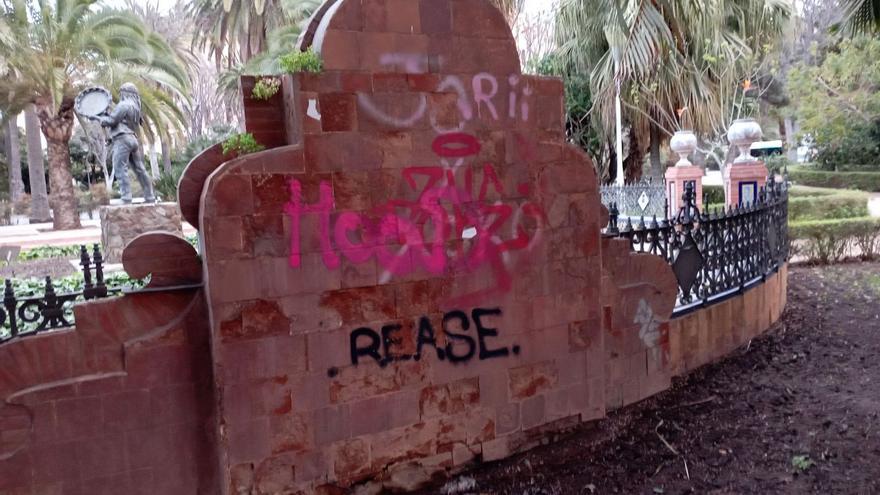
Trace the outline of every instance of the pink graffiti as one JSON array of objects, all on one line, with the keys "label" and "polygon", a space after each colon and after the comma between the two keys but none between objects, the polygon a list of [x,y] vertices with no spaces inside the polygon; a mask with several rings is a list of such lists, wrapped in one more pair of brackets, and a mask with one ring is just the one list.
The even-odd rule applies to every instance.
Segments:
[{"label": "pink graffiti", "polygon": [[[295,179],[290,182],[290,199],[284,210],[290,216],[292,229],[290,265],[295,268],[301,267],[301,220],[303,215],[314,214],[319,219],[318,233],[323,264],[330,270],[338,269],[343,258],[356,265],[374,260],[392,276],[403,277],[419,271],[438,276],[453,272],[473,272],[487,265],[495,280],[494,288],[458,298],[459,303],[494,293],[502,294],[511,290],[513,278],[505,261],[505,253],[531,250],[541,229],[547,218],[539,205],[527,202],[518,207],[500,202],[489,203],[490,190],[504,196],[505,189],[493,166],[487,163],[481,167],[482,178],[476,199],[471,195],[475,184],[473,167],[468,167],[457,177],[454,170],[438,166],[405,168],[402,172],[402,178],[410,189],[418,194],[418,200],[393,199],[367,213],[343,212],[334,217],[335,205],[331,183],[320,183],[318,201],[313,204],[304,204],[301,183]],[[439,135],[432,147],[438,156],[460,158],[479,155],[481,145],[474,137],[463,133]],[[527,196],[531,188],[526,183],[517,185],[517,192]],[[531,236],[523,222],[530,218],[536,230]],[[511,233],[506,236],[501,230],[508,224],[512,225]]]}]

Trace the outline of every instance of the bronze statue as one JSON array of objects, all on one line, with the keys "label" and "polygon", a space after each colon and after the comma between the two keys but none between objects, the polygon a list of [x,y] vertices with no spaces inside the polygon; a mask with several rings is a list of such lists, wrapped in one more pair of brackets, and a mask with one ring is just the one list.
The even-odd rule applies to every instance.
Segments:
[{"label": "bronze statue", "polygon": [[118,104],[108,115],[107,110],[111,99],[108,91],[102,88],[91,88],[81,93],[77,100],[77,111],[83,116],[100,121],[101,125],[109,129],[111,144],[111,157],[114,174],[118,181],[121,198],[124,203],[132,203],[128,166],[132,167],[143,190],[145,201],[150,203],[155,201],[152,183],[145,169],[143,155],[138,137],[142,119],[140,99],[137,87],[131,83],[125,83],[120,87]]}]

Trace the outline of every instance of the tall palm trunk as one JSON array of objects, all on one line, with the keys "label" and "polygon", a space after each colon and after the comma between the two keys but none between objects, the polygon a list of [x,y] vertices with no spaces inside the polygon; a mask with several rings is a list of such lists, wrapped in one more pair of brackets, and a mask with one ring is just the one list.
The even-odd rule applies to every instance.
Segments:
[{"label": "tall palm trunk", "polygon": [[18,115],[8,115],[6,124],[6,139],[8,167],[10,194],[10,198],[13,203],[21,200],[25,192],[21,172],[20,161],[21,163],[19,136],[18,124],[17,123]]},{"label": "tall palm trunk", "polygon": [[169,136],[160,136],[161,148],[163,173],[166,175],[172,175],[171,145]]},{"label": "tall palm trunk", "polygon": [[660,128],[655,124],[651,122],[649,132],[650,130],[650,177],[659,183],[663,176],[661,150],[660,151],[662,137]]},{"label": "tall palm trunk", "polygon": [[43,159],[43,153],[41,139],[40,123],[33,104],[29,104],[25,110],[25,116],[29,178],[31,194],[31,212],[30,217],[31,223],[39,223],[51,221],[51,215],[49,205]]},{"label": "tall palm trunk", "polygon": [[43,132],[47,140],[50,187],[52,192],[51,199],[51,205],[53,212],[53,229],[58,230],[67,230],[81,228],[71,169],[69,145],[73,127],[73,98],[65,98],[57,112],[54,112],[51,103],[38,103],[37,109]]}]

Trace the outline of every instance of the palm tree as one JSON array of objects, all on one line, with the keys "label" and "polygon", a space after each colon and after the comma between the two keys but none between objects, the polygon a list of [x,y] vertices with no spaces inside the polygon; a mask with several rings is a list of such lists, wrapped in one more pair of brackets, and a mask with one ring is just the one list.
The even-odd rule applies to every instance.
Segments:
[{"label": "palm tree", "polygon": [[[619,87],[631,143],[650,143],[653,167],[660,168],[659,145],[665,136],[681,126],[680,109],[687,109],[691,127],[699,133],[715,133],[725,119],[720,88],[735,87],[744,79],[745,65],[754,63],[766,45],[778,37],[790,13],[789,4],[782,0],[688,0],[679,2],[636,0],[565,0],[561,7],[557,22],[557,34],[560,45],[559,56],[570,72],[590,74],[594,105],[592,112],[594,124],[612,136],[615,119],[615,98]],[[632,162],[640,169],[643,146],[636,144],[631,151]]]},{"label": "palm tree", "polygon": [[295,46],[304,23],[324,1],[318,0],[193,0],[189,10],[195,21],[194,43],[198,47],[207,49],[213,58],[218,75],[218,85],[226,101],[228,113],[232,114],[237,109],[240,113],[239,82],[240,76],[244,74],[275,74],[281,72],[280,57],[291,52]]},{"label": "palm tree", "polygon": [[48,146],[49,170],[54,227],[58,229],[72,229],[80,226],[70,165],[69,144],[74,124],[74,99],[78,91],[101,77],[131,78],[144,84],[155,84],[170,91],[183,93],[187,83],[186,74],[163,39],[145,29],[138,19],[126,13],[110,10],[96,10],[96,0],[19,0],[3,7],[0,23],[0,98],[4,105],[21,108],[28,103],[34,104]]},{"label": "palm tree", "polygon": [[525,1],[523,0],[490,0],[490,2],[500,10],[504,15],[511,27],[515,24],[520,13],[522,12]]},{"label": "palm tree", "polygon": [[844,32],[851,35],[868,32],[874,32],[880,29],[880,0],[843,0],[841,5],[845,15],[845,19],[841,26]]},{"label": "palm tree", "polygon": [[48,222],[51,218],[43,161],[43,152],[41,138],[40,122],[33,104],[28,104],[25,108],[25,124],[27,148],[27,156],[30,188],[31,192],[31,204],[30,219],[34,222]]},{"label": "palm tree", "polygon": [[226,68],[231,68],[238,64],[245,64],[251,59],[265,50],[269,33],[273,30],[288,25],[288,20],[283,9],[282,0],[192,0],[191,9],[195,23],[195,41],[199,47],[208,49],[215,60],[218,70],[222,69],[224,56],[226,60]]},{"label": "palm tree", "polygon": [[8,164],[9,199],[13,204],[21,200],[25,192],[21,175],[20,158],[19,127],[17,122],[18,118],[18,114],[7,114],[4,124],[4,139],[6,150],[5,149]]}]

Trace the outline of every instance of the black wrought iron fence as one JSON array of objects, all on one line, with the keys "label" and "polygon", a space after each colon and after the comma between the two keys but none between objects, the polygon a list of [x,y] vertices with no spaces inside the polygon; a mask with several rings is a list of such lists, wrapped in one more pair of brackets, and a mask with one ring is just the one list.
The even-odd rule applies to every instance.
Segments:
[{"label": "black wrought iron fence", "polygon": [[693,185],[689,184],[683,195],[683,205],[675,218],[658,220],[656,215],[647,220],[642,216],[635,224],[631,218],[625,221],[622,228],[618,225],[619,211],[616,204],[611,204],[609,225],[604,235],[629,239],[633,250],[658,255],[670,263],[680,286],[675,314],[681,314],[741,292],[776,271],[789,258],[788,221],[788,194],[786,182],[778,183],[771,177],[770,182],[761,190],[754,204],[702,213],[697,206]]},{"label": "black wrought iron fence", "polygon": [[42,295],[32,295],[20,296],[16,294],[15,286],[12,279],[6,279],[3,294],[3,303],[0,309],[0,343],[24,335],[31,335],[50,330],[73,327],[72,307],[75,302],[103,298],[122,291],[122,287],[110,288],[104,282],[104,261],[98,245],[94,245],[91,255],[84,244],[80,249],[80,263],[83,282],[82,289],[74,292],[57,293],[51,277],[46,277]]},{"label": "black wrought iron fence", "polygon": [[667,208],[667,198],[664,183],[655,184],[650,180],[621,186],[615,185],[605,185],[600,187],[600,195],[602,203],[608,208],[613,202],[617,207],[621,217],[650,217],[654,216],[665,217]]}]

